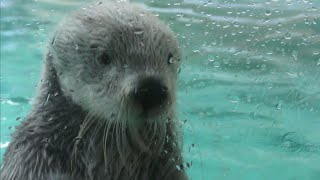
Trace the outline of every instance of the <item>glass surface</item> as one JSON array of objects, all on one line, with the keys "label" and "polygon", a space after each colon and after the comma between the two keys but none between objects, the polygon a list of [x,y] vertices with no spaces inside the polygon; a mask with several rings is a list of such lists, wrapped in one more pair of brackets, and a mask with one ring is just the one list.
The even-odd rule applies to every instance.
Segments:
[{"label": "glass surface", "polygon": [[[315,180],[320,179],[320,2],[305,0],[271,0],[267,1],[249,0],[226,1],[196,0],[152,0],[139,2],[170,25],[177,36],[183,51],[183,63],[179,79],[178,104],[179,119],[184,128],[184,150],[183,155],[190,168],[186,168],[191,180],[209,180],[213,179],[226,180],[243,179],[247,180],[266,179],[292,180],[296,179]],[[1,158],[10,140],[10,134],[23,119],[30,109],[32,99],[35,95],[37,83],[40,79],[41,66],[48,41],[62,17],[81,6],[86,1],[66,0],[1,0],[1,139],[0,143]]]}]

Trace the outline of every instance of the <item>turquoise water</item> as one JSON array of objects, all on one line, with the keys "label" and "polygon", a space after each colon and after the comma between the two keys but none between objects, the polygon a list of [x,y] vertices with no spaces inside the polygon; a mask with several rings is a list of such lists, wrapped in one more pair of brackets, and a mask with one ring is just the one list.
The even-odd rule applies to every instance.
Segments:
[{"label": "turquoise water", "polygon": [[[179,117],[184,128],[184,157],[192,166],[187,170],[191,180],[209,180],[213,179],[226,180],[240,179],[247,180],[316,180],[320,179],[320,2],[305,0],[283,0],[257,1],[251,0],[208,1],[192,0],[148,0],[141,3],[171,25],[177,36],[184,52],[184,61],[179,81],[178,102]],[[2,156],[15,126],[19,124],[30,108],[39,77],[42,60],[48,39],[61,18],[72,10],[77,8],[86,1],[56,0],[1,0],[1,138],[0,143]]]}]

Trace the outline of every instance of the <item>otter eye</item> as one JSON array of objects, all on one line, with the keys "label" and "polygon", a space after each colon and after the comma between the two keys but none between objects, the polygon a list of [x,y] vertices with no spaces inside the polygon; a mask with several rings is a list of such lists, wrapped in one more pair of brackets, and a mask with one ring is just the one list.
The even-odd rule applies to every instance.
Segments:
[{"label": "otter eye", "polygon": [[111,60],[109,56],[106,52],[103,52],[99,58],[100,63],[104,65],[109,65],[111,62]]},{"label": "otter eye", "polygon": [[168,64],[172,64],[173,62],[173,57],[172,53],[169,53],[167,61],[168,61]]}]

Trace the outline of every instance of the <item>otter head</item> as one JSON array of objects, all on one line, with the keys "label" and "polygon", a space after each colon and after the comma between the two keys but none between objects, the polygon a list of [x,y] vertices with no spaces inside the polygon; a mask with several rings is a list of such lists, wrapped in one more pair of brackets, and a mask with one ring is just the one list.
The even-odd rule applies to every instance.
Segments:
[{"label": "otter head", "polygon": [[[170,29],[155,17],[144,11],[131,5],[123,3],[107,3],[88,7],[75,13],[71,17],[67,18],[57,31],[51,45],[50,50],[53,56],[53,65],[56,70],[62,91],[66,96],[71,97],[72,101],[79,105],[87,112],[109,123],[122,123],[137,130],[138,125],[145,128],[147,124],[151,124],[161,129],[167,121],[174,117],[175,92],[179,63],[181,56],[177,41]],[[142,133],[138,129],[135,134]]]}]

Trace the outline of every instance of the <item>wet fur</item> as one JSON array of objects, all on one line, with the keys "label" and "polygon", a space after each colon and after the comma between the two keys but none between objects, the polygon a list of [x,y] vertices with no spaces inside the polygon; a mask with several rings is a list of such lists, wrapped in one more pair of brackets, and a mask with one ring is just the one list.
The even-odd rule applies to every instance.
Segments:
[{"label": "wet fur", "polygon": [[[57,31],[51,43],[45,60],[44,71],[38,94],[31,111],[24,121],[15,132],[5,154],[2,167],[0,171],[0,179],[7,180],[38,180],[42,179],[57,180],[150,180],[165,179],[172,180],[187,179],[183,171],[181,152],[181,141],[175,116],[175,91],[178,61],[181,57],[176,40],[168,27],[163,24],[151,15],[136,7],[128,4],[109,3],[89,6],[87,9],[78,11],[65,21]],[[170,103],[160,116],[141,120],[138,109],[134,109],[134,105],[129,98],[128,93],[144,76],[156,76],[169,86],[170,92]],[[110,67],[101,68],[96,61],[100,53],[107,51],[112,59],[116,59]],[[168,53],[172,53],[176,62],[169,66],[167,61]],[[124,70],[118,68],[125,65]]]}]

